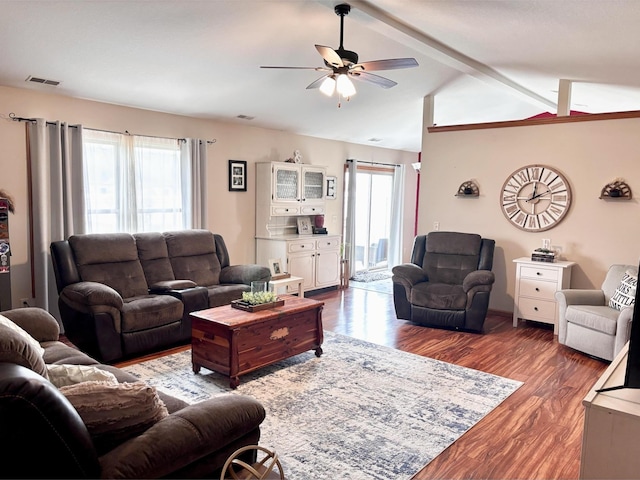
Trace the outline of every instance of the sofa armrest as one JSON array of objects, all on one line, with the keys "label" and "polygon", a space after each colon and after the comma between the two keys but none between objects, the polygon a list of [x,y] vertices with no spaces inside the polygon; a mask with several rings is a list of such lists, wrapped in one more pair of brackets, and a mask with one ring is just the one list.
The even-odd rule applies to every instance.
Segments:
[{"label": "sofa armrest", "polygon": [[568,306],[569,305],[589,305],[600,306],[605,305],[605,298],[603,290],[583,289],[563,289],[556,292],[555,296],[560,305]]},{"label": "sofa armrest", "polygon": [[56,319],[44,309],[33,307],[21,308],[1,312],[1,314],[8,318],[26,331],[39,342],[58,341],[60,333],[60,328]]},{"label": "sofa armrest", "polygon": [[428,277],[425,271],[420,267],[412,263],[408,263],[395,266],[392,268],[393,278],[392,277],[393,282],[400,283],[407,287],[411,287],[418,283],[428,281]]},{"label": "sofa armrest", "polygon": [[614,343],[614,359],[629,340],[631,332],[631,326],[633,317],[634,307],[630,306],[622,309],[618,317],[617,322],[616,335]]},{"label": "sofa armrest", "polygon": [[115,290],[107,285],[95,282],[81,282],[69,285],[62,290],[60,297],[70,306],[81,312],[87,313],[91,313],[91,307],[98,306],[109,306],[121,310],[124,303],[120,294]]},{"label": "sofa armrest", "polygon": [[131,439],[100,457],[102,478],[158,478],[168,476],[203,457],[219,450],[257,428],[265,418],[265,410],[258,401],[248,396],[231,394],[223,395],[188,406],[164,418],[139,436]]},{"label": "sofa armrest", "polygon": [[252,281],[259,281],[268,282],[271,278],[271,274],[269,268],[260,265],[252,264],[247,264],[245,265],[234,265],[223,268],[220,273],[220,278],[219,280],[221,284],[243,284],[250,285]]},{"label": "sofa armrest", "polygon": [[488,270],[477,270],[471,272],[464,278],[462,286],[465,293],[468,292],[475,287],[482,286],[488,286],[492,285],[495,281],[495,276],[493,272]]}]

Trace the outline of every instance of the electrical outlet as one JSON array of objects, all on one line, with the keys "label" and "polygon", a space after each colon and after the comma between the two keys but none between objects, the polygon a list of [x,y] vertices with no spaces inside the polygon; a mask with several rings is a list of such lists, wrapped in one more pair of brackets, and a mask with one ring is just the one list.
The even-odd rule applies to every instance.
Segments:
[{"label": "electrical outlet", "polygon": [[440,226],[439,221],[438,223],[437,221],[433,223],[433,229],[436,231],[438,231]]},{"label": "electrical outlet", "polygon": [[29,299],[27,298],[23,298],[19,300],[21,301],[20,302],[22,307],[29,307]]}]

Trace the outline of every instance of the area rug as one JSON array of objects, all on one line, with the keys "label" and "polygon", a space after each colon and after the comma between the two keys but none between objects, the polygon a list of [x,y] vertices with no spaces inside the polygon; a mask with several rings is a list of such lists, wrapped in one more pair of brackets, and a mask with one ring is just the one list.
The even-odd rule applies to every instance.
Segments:
[{"label": "area rug", "polygon": [[387,279],[392,277],[392,273],[388,270],[381,270],[377,271],[364,271],[355,273],[351,280],[358,282],[372,282]]},{"label": "area rug", "polygon": [[393,294],[393,283],[390,277],[382,280],[367,282],[349,281],[349,287],[387,294]]},{"label": "area rug", "polygon": [[241,383],[236,391],[230,390],[227,378],[203,368],[199,374],[192,373],[190,350],[124,368],[129,372],[162,390],[190,402],[195,402],[228,392],[253,396],[264,405],[267,413],[262,429],[260,444],[278,452],[288,480],[357,479],[409,479],[522,385],[516,381],[377,345],[325,331],[324,353],[319,359],[310,351],[241,377]]}]

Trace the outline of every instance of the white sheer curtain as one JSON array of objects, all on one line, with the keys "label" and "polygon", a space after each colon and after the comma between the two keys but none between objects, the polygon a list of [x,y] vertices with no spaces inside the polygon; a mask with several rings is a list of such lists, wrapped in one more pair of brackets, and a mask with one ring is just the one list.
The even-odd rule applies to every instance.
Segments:
[{"label": "white sheer curtain", "polygon": [[390,269],[394,266],[403,263],[402,250],[403,252],[403,229],[404,207],[404,195],[405,169],[405,165],[397,165],[394,173],[391,212],[390,236],[388,258],[388,268]]},{"label": "white sheer curtain", "polygon": [[207,208],[206,187],[206,142],[198,139],[180,140],[176,139],[120,134],[86,129],[84,147],[85,174],[84,178],[87,208],[87,232],[126,232],[163,231],[206,227]]},{"label": "white sheer curtain", "polygon": [[75,233],[84,233],[84,196],[82,186],[83,170],[82,127],[59,122],[47,122],[43,119],[27,123],[29,172],[31,203],[31,238],[32,244],[31,257],[35,305],[47,310],[59,318],[57,303],[58,296],[50,253],[50,245],[52,241],[63,240]]},{"label": "white sheer curtain", "polygon": [[351,276],[355,273],[356,250],[355,246],[356,238],[356,190],[357,168],[357,160],[354,159],[347,162],[348,168],[348,184],[346,190],[347,194],[345,210],[344,254],[344,258],[348,260]]},{"label": "white sheer curtain", "polygon": [[207,228],[207,192],[206,183],[207,171],[206,167],[207,161],[207,145],[206,141],[197,139],[187,139],[182,143],[181,152],[183,175],[183,187],[188,194],[183,197],[183,207],[187,217],[191,219],[191,228]]}]

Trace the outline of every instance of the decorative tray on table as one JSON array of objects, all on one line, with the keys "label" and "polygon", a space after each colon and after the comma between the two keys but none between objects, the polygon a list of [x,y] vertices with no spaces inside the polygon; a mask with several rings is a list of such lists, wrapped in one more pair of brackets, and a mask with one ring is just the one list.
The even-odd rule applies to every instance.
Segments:
[{"label": "decorative tray on table", "polygon": [[245,311],[251,312],[255,312],[277,307],[283,306],[285,302],[282,300],[277,300],[272,302],[259,304],[252,304],[246,301],[242,300],[233,300],[231,303],[231,307]]}]

